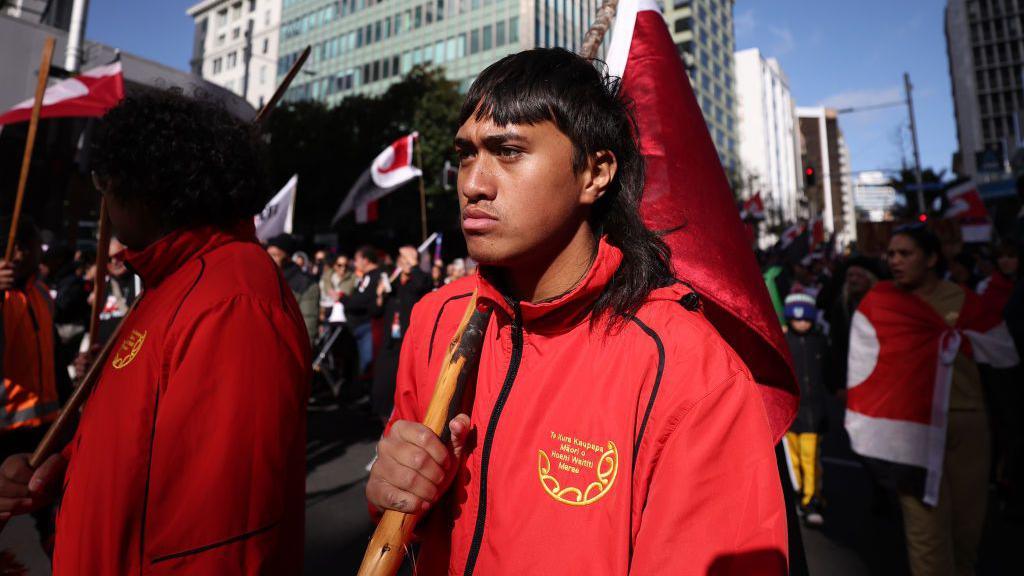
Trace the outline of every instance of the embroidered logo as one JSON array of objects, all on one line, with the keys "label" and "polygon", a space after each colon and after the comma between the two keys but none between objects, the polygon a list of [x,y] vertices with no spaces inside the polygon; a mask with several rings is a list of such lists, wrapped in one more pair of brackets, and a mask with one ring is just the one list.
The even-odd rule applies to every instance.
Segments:
[{"label": "embroidered logo", "polygon": [[118,370],[124,368],[134,360],[141,349],[148,333],[147,331],[132,330],[131,334],[123,340],[112,361],[112,366]]},{"label": "embroidered logo", "polygon": [[551,449],[539,451],[538,472],[541,485],[547,494],[557,501],[572,506],[586,506],[599,500],[611,490],[617,475],[618,467],[618,453],[615,443],[609,440],[603,445],[553,431],[550,433]]}]

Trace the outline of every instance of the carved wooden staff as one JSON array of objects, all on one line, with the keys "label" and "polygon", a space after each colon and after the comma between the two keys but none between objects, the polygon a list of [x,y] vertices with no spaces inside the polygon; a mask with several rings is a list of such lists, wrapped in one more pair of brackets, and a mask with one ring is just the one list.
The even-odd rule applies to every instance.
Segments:
[{"label": "carved wooden staff", "polygon": [[[461,323],[449,345],[428,410],[423,423],[440,437],[446,438],[447,424],[457,413],[466,380],[478,358],[490,312],[477,307],[477,295],[474,291]],[[357,576],[395,576],[404,559],[406,549],[421,513],[410,514],[389,510],[383,514],[366,551]],[[593,59],[614,19],[618,0],[605,0],[599,10],[592,26],[585,35],[580,54],[584,58]]]},{"label": "carved wooden staff", "polygon": [[[36,468],[46,460],[58,447],[71,426],[99,376],[103,365],[119,338],[122,328],[141,298],[137,298],[117,327],[62,410],[58,418],[49,429],[30,459],[30,466]],[[109,249],[110,233],[108,218],[103,200],[100,211],[100,237],[97,258],[96,283],[90,328],[90,342],[95,342],[99,313],[103,307],[107,253]],[[254,123],[261,124],[269,115],[270,111],[280,99],[309,55],[310,49],[308,45],[271,98],[256,117]]]},{"label": "carved wooden staff", "polygon": [[47,37],[44,44],[38,78],[23,157],[16,196],[4,258],[5,262],[10,262],[13,254],[22,206],[28,178],[41,109],[44,97],[56,39],[52,37]]},{"label": "carved wooden staff", "polygon": [[[478,360],[485,331],[491,315],[491,308],[478,305],[477,293],[473,292],[463,317],[449,344],[423,424],[440,437],[447,438],[448,422],[458,414],[466,383]],[[418,513],[410,514],[387,509],[380,521],[368,546],[358,573],[359,576],[380,576],[396,574],[402,563],[415,526],[422,514]]]}]

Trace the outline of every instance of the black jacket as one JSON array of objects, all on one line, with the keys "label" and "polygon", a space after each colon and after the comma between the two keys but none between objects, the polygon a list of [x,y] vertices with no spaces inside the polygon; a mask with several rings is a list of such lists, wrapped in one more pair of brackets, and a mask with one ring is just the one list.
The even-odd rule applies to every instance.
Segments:
[{"label": "black jacket", "polygon": [[794,367],[800,389],[800,403],[798,413],[790,429],[791,431],[799,433],[823,433],[827,427],[826,404],[827,384],[829,372],[829,344],[827,338],[816,329],[803,334],[798,334],[791,330],[786,333],[786,340],[792,355]]},{"label": "black jacket", "polygon": [[381,276],[382,270],[378,267],[362,278],[357,279],[355,289],[352,294],[342,299],[348,324],[353,328],[369,322],[371,318],[379,316],[380,310],[377,304],[377,291]]}]

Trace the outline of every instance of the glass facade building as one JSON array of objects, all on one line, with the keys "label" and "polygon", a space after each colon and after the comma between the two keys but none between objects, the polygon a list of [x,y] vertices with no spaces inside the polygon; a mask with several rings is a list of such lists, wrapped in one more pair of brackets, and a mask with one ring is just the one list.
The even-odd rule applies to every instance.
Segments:
[{"label": "glass facade building", "polygon": [[529,48],[559,46],[576,51],[599,5],[596,0],[284,0],[280,32],[280,53],[277,70],[278,79],[282,78],[307,44],[313,47],[310,59],[286,96],[291,100],[311,99],[333,104],[348,96],[356,94],[371,95],[383,92],[417,64],[431,64],[443,67],[448,77],[458,82],[463,92],[482,69],[503,56]]}]

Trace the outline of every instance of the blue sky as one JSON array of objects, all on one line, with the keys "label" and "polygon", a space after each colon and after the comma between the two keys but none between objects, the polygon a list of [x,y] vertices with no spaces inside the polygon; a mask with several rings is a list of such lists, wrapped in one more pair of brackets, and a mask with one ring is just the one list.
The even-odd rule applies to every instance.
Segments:
[{"label": "blue sky", "polygon": [[[759,47],[766,56],[777,57],[790,80],[792,93],[798,105],[861,106],[902,99],[902,73],[908,71],[915,86],[915,102],[923,166],[948,169],[957,143],[943,28],[944,0],[817,0],[737,0],[735,7],[736,49]],[[191,53],[193,27],[184,9],[196,2],[179,0],[91,0],[87,37],[186,71]],[[844,115],[839,121],[851,151],[851,159],[854,171],[899,168],[903,154],[912,163],[912,156],[905,107]],[[903,152],[899,145],[902,133]]]}]

